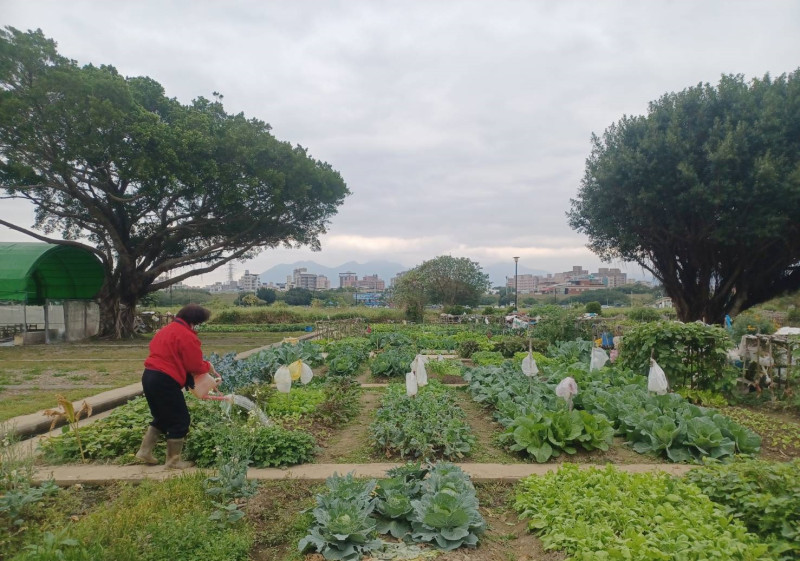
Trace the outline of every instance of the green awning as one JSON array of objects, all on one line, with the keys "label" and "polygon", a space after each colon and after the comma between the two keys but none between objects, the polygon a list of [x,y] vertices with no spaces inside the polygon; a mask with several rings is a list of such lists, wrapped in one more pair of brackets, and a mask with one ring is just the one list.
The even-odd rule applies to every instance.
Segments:
[{"label": "green awning", "polygon": [[94,299],[102,286],[104,279],[104,271],[100,261],[92,252],[71,246],[42,243],[19,242],[9,243],[0,243],[0,301],[20,302],[35,305],[43,305],[46,299],[53,300],[87,300]]}]

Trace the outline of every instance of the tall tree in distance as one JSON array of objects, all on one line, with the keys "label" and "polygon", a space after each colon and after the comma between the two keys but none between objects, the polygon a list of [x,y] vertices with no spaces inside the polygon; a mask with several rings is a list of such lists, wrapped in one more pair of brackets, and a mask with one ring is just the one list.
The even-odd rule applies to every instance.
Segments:
[{"label": "tall tree in distance", "polygon": [[747,83],[742,76],[723,76],[717,87],[704,84],[664,96],[650,104],[647,116],[625,117],[607,129],[602,137],[592,136],[593,147],[577,199],[573,200],[568,216],[571,227],[589,236],[589,248],[605,260],[619,259],[635,262],[653,274],[663,285],[683,321],[721,322],[726,314],[732,315],[783,293],[800,288],[800,70],[773,79],[768,76]]},{"label": "tall tree in distance", "polygon": [[479,303],[481,296],[490,288],[489,275],[482,272],[480,264],[467,258],[456,258],[449,256],[440,256],[423,263],[402,275],[398,280],[394,289],[394,301],[406,307],[408,315],[420,316],[425,304],[441,304],[446,306],[461,305],[473,306]]},{"label": "tall tree in distance", "polygon": [[38,31],[21,32],[11,27],[0,30],[0,191],[7,198],[29,200],[35,207],[35,225],[26,229],[2,219],[0,224],[50,243],[80,246],[96,253],[105,268],[106,280],[99,297],[101,308],[101,334],[114,337],[131,335],[136,304],[144,295],[217,268],[233,260],[249,259],[265,248],[307,245],[319,250],[319,237],[349,192],[342,178],[330,165],[310,158],[305,148],[276,140],[266,122],[225,113],[219,97],[213,101],[200,97],[187,106],[166,96],[161,85],[148,77],[122,77],[112,66],[82,66],[58,54],[55,43]]}]

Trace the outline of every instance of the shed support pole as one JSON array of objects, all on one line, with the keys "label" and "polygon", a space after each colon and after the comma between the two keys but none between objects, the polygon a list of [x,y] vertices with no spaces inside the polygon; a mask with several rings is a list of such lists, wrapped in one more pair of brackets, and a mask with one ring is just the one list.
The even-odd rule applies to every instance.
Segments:
[{"label": "shed support pole", "polygon": [[49,344],[50,340],[49,339],[49,299],[45,299],[44,306],[44,312],[45,334],[45,344]]}]

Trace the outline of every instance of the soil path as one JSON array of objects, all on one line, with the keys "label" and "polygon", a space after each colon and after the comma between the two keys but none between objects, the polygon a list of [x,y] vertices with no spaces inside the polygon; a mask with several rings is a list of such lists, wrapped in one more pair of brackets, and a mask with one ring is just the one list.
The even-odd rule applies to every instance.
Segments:
[{"label": "soil path", "polygon": [[494,436],[502,430],[501,426],[493,420],[491,412],[483,408],[479,404],[472,400],[469,394],[464,391],[453,391],[457,403],[465,412],[473,434],[476,438],[476,445],[469,457],[470,461],[500,463],[523,463],[520,458],[515,457],[496,445],[493,440]]},{"label": "soil path", "polygon": [[374,417],[375,412],[379,406],[381,393],[377,391],[366,390],[362,394],[360,402],[360,411],[359,416],[331,438],[329,442],[325,443],[323,450],[316,459],[316,463],[334,463],[340,458],[351,456],[354,452],[365,447],[367,440],[367,434],[368,428]]}]

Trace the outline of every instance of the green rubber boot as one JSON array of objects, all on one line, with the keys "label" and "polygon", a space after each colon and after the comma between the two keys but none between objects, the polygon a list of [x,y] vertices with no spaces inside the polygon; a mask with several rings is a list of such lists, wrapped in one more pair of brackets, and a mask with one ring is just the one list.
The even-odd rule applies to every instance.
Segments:
[{"label": "green rubber boot", "polygon": [[155,465],[160,462],[152,455],[154,449],[157,444],[160,437],[163,433],[152,425],[147,428],[148,429],[143,438],[140,448],[135,454],[136,458],[145,463],[151,465]]},{"label": "green rubber boot", "polygon": [[184,439],[167,439],[167,457],[165,465],[165,469],[185,469],[194,466],[194,462],[186,461],[181,460],[181,454],[184,444]]}]

